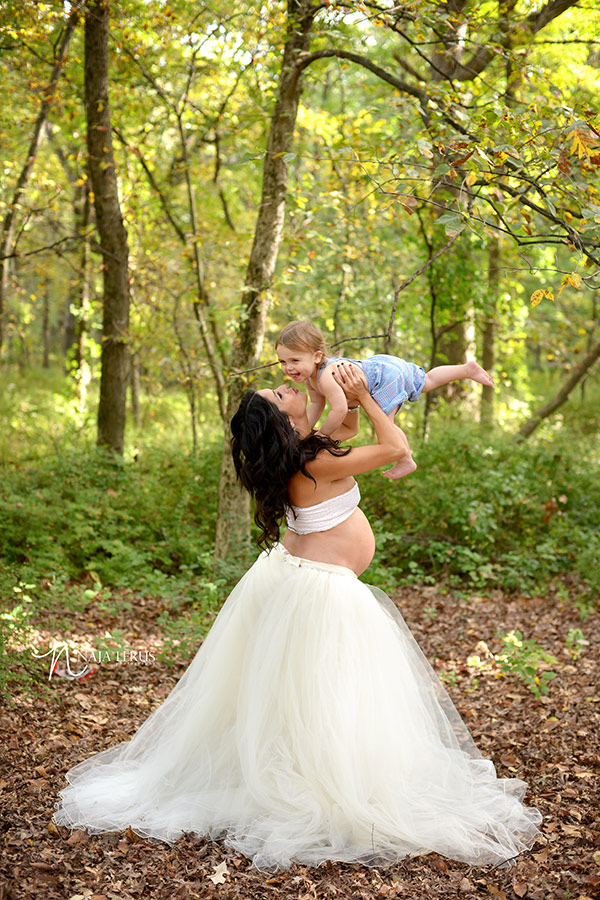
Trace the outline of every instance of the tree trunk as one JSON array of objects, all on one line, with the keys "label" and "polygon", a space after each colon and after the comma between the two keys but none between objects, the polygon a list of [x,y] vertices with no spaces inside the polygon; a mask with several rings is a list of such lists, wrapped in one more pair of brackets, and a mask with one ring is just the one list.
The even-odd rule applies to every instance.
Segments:
[{"label": "tree trunk", "polygon": [[[591,351],[593,344],[594,333],[598,323],[598,303],[596,293],[592,291],[591,327],[588,333],[587,342],[587,353]],[[585,398],[585,388],[587,379],[584,379],[581,384],[581,396],[582,402]]]},{"label": "tree trunk", "polygon": [[112,142],[108,90],[108,39],[109,7],[108,0],[89,0],[85,18],[85,93],[90,180],[94,196],[94,205],[103,261],[103,308],[100,391],[97,444],[123,453],[126,412],[126,395],[129,363],[127,346],[129,321],[128,260],[128,243],[120,208]]},{"label": "tree trunk", "polygon": [[[214,379],[219,409],[222,419],[226,421],[225,391],[226,387],[224,376],[218,359],[215,320],[209,305],[209,301],[205,286],[204,267],[200,251],[199,238],[199,230],[195,195],[192,183],[184,126],[181,114],[178,114],[178,124],[184,165],[188,204],[193,236],[193,253],[197,290],[197,296],[192,304],[200,332],[201,338]],[[208,310],[212,328],[210,328],[204,310]]]},{"label": "tree trunk", "polygon": [[[310,0],[288,0],[288,26],[276,102],[272,117],[267,152],[264,159],[261,201],[242,299],[242,315],[237,337],[232,351],[231,366],[233,371],[249,369],[257,364],[262,349],[268,304],[267,290],[274,274],[284,221],[288,171],[288,165],[284,157],[291,147],[303,81],[293,69],[301,54],[308,50],[315,9],[310,9]],[[249,495],[237,485],[230,447],[229,423],[240,402],[247,385],[244,379],[233,377],[229,385],[219,496],[215,555],[216,559],[224,559],[231,553],[241,552],[249,534]]]},{"label": "tree trunk", "polygon": [[78,310],[75,332],[74,365],[76,370],[77,389],[80,411],[84,414],[87,398],[87,389],[91,379],[90,363],[86,353],[86,337],[89,325],[90,303],[91,258],[89,241],[87,237],[87,231],[90,223],[91,211],[89,182],[87,177],[83,186],[82,209],[80,223],[80,232],[82,239],[79,268],[80,277]]},{"label": "tree trunk", "polygon": [[[482,357],[481,364],[488,373],[492,374],[495,362],[495,345],[496,315],[499,281],[501,246],[501,239],[499,235],[490,238],[488,272],[488,294],[485,317],[483,322],[482,335]],[[483,386],[481,395],[480,408],[480,423],[485,427],[491,428],[494,424],[494,387]]]},{"label": "tree trunk", "polygon": [[[467,339],[465,321],[469,300],[466,293],[449,308],[446,297],[449,287],[444,283],[448,260],[442,260],[440,265],[432,267],[430,278],[439,302],[437,306],[437,335],[431,362],[432,367],[440,365],[463,365],[466,359]],[[461,62],[464,51],[464,26],[461,20],[465,0],[449,0],[446,6],[448,15],[436,33],[441,42],[433,47],[431,81],[436,82],[444,81]],[[448,178],[440,178],[434,186],[431,197],[443,210],[448,194],[454,200],[460,187]],[[442,397],[451,402],[464,398],[466,391],[464,382],[452,382],[436,390],[436,400]],[[440,212],[434,210],[431,253],[437,250],[445,238],[443,230],[434,223]],[[468,244],[459,237],[454,247],[454,254],[469,253]],[[442,160],[434,143],[434,154],[431,163],[432,173]],[[434,400],[428,393],[429,407]]]},{"label": "tree trunk", "polygon": [[76,293],[79,286],[72,279],[69,289],[64,308],[63,325],[63,349],[65,374],[69,374],[73,368],[73,358],[75,350],[76,336],[76,320],[72,310],[76,301]]},{"label": "tree trunk", "polygon": [[130,362],[130,386],[131,408],[134,421],[137,428],[141,428],[142,424],[140,401],[140,369],[138,352],[131,355]]},{"label": "tree trunk", "polygon": [[50,285],[49,280],[47,277],[44,282],[43,297],[43,324],[42,328],[43,334],[43,360],[42,364],[44,369],[50,369],[50,344],[51,340],[50,317]]},{"label": "tree trunk", "polygon": [[[89,184],[87,176],[82,184],[78,184],[75,189],[74,206],[74,231],[80,241],[79,261],[75,274],[71,282],[64,318],[64,346],[66,371],[74,376],[80,387],[86,381],[86,376],[83,370],[85,363],[85,336],[88,324],[90,293],[89,287],[90,273],[90,249],[87,234],[91,218]],[[85,399],[79,390],[80,401]]]},{"label": "tree trunk", "polygon": [[3,343],[3,321],[9,282],[9,271],[10,255],[13,250],[13,241],[17,216],[22,198],[34,165],[41,140],[42,134],[54,96],[57,84],[65,62],[68,46],[77,24],[82,3],[80,2],[73,6],[65,26],[60,28],[62,34],[57,37],[58,46],[56,51],[55,60],[48,85],[41,93],[42,101],[24,163],[18,179],[3,222],[0,243],[0,351]]},{"label": "tree trunk", "polygon": [[536,411],[520,428],[517,435],[517,440],[523,440],[530,436],[545,418],[549,417],[554,412],[567,400],[571,392],[587,374],[592,365],[600,358],[600,342],[598,342],[569,377],[554,397]]}]

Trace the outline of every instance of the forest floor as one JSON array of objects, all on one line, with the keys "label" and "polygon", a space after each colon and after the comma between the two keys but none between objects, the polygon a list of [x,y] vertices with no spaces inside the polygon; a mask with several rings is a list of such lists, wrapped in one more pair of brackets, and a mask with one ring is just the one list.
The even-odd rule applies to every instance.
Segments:
[{"label": "forest floor", "polygon": [[[0,711],[0,740],[4,749],[0,779],[0,843],[4,846],[0,868],[0,900],[27,898],[86,900],[229,898],[344,898],[421,900],[425,898],[488,897],[500,900],[583,900],[600,896],[600,826],[598,822],[598,764],[600,744],[600,694],[597,661],[600,642],[600,620],[596,614],[582,622],[573,606],[551,595],[533,596],[443,594],[437,586],[401,588],[394,599],[435,670],[452,675],[445,685],[484,755],[492,758],[500,775],[528,781],[527,805],[536,805],[543,815],[542,836],[511,868],[474,868],[434,854],[406,860],[386,870],[332,863],[316,868],[297,865],[273,875],[250,868],[248,859],[189,833],[171,847],[142,840],[131,832],[93,836],[51,824],[54,804],[68,768],[96,752],[127,739],[167,695],[186,665],[102,663],[94,674],[82,681],[53,678],[54,696],[46,700],[16,695],[14,707]],[[468,656],[484,653],[480,640],[499,650],[496,633],[519,629],[558,657],[558,676],[550,685],[549,696],[537,699],[517,678],[499,677],[498,669],[476,671],[465,664]],[[122,628],[131,647],[159,647],[158,602],[136,598],[132,610],[94,621],[93,606],[69,620],[72,633],[65,638],[76,644],[107,628]],[[580,627],[588,642],[576,660],[565,647],[565,636]]]}]

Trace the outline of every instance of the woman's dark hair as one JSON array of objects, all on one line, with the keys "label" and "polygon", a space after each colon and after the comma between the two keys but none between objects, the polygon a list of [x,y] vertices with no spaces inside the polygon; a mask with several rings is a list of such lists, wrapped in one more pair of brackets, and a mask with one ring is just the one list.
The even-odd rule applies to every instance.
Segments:
[{"label": "woman's dark hair", "polygon": [[290,478],[299,471],[316,481],[305,469],[306,464],[315,458],[324,448],[334,455],[344,455],[350,452],[350,448],[340,448],[337,442],[326,436],[313,433],[301,440],[290,424],[289,417],[267,399],[250,389],[244,396],[231,422],[231,450],[238,479],[255,500],[254,520],[261,530],[258,540],[259,547],[269,548],[280,539],[279,523],[289,506],[288,485]]}]

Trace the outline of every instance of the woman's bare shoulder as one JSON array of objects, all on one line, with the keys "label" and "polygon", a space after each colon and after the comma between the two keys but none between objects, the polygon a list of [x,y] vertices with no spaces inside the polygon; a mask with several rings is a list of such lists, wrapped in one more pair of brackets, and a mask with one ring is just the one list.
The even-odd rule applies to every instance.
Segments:
[{"label": "woman's bare shoulder", "polygon": [[[305,506],[315,502],[313,498],[318,486],[318,482],[299,471],[292,477],[288,483],[288,495],[292,504],[296,506]],[[304,467],[306,471],[309,472],[312,461]]]}]

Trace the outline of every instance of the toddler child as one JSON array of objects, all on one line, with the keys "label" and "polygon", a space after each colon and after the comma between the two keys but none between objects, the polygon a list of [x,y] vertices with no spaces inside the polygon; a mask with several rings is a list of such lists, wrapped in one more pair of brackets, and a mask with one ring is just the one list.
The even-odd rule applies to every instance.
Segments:
[{"label": "toddler child", "polygon": [[[488,373],[473,360],[463,365],[444,365],[435,367],[426,373],[422,367],[387,354],[377,354],[362,361],[329,355],[329,349],[321,331],[309,321],[293,321],[286,326],[277,339],[276,351],[284,373],[296,382],[306,382],[310,401],[307,412],[310,427],[314,427],[328,402],[330,409],[329,413],[319,429],[320,433],[330,435],[341,425],[348,411],[348,402],[343,389],[334,377],[334,362],[343,362],[360,368],[370,394],[387,415],[393,418],[407,400],[414,402],[422,394],[453,381],[467,379],[492,387],[492,380]],[[416,464],[411,456],[384,473],[388,478],[399,478],[416,470]]]}]

